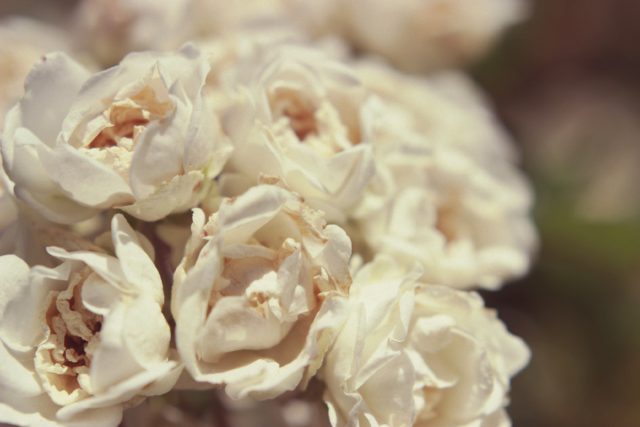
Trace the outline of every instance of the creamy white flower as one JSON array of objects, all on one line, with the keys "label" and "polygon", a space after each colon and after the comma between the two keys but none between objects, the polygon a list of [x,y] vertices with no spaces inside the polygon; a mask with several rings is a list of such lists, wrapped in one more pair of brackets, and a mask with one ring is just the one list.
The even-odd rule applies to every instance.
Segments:
[{"label": "creamy white flower", "polygon": [[378,258],[355,275],[350,295],[350,315],[327,356],[320,374],[326,384],[325,398],[333,426],[444,427],[495,427],[509,425],[503,410],[506,405],[510,378],[526,365],[530,352],[520,339],[508,333],[493,312],[485,309],[479,295],[439,286],[430,286],[415,282],[420,272],[407,274],[388,258]]},{"label": "creamy white flower", "polygon": [[180,371],[180,365],[169,359],[170,330],[162,312],[163,290],[158,272],[138,237],[121,215],[115,215],[112,224],[112,236],[115,256],[102,252],[79,251],[71,252],[50,246],[50,253],[62,262],[57,268],[35,267],[31,269],[20,259],[12,255],[1,257],[0,308],[0,420],[20,425],[73,426],[89,425],[116,426],[122,417],[123,405],[134,404],[147,396],[166,392],[175,382]]},{"label": "creamy white flower", "polygon": [[459,150],[485,166],[494,165],[496,159],[502,162],[516,162],[518,158],[513,142],[493,112],[490,104],[476,84],[464,73],[452,71],[432,74],[427,77],[412,76],[399,72],[384,64],[374,61],[362,60],[354,63],[358,77],[368,89],[377,95],[392,110],[383,112],[391,114],[390,120],[406,129],[401,132],[411,134],[410,141],[416,141],[420,138],[429,140],[431,144]]},{"label": "creamy white flower", "polygon": [[207,79],[206,96],[215,113],[222,116],[239,102],[237,92],[239,83],[244,86],[245,82],[238,82],[238,65],[251,60],[282,45],[295,44],[300,44],[308,41],[303,34],[289,25],[278,25],[280,26],[251,27],[228,31],[223,34],[202,38],[194,42],[208,59],[211,69]]},{"label": "creamy white flower", "polygon": [[412,71],[423,71],[438,68],[462,65],[484,53],[505,29],[522,20],[526,14],[526,0],[480,0],[470,4],[465,0],[327,0],[323,1],[309,0],[287,0],[290,13],[317,34],[339,33],[360,50],[385,57],[399,67]]},{"label": "creamy white flower", "polygon": [[188,210],[197,204],[206,192],[212,176],[217,174],[229,155],[230,147],[218,129],[218,123],[202,93],[210,67],[198,50],[188,45],[176,53],[137,53],[129,55],[117,66],[92,76],[81,66],[63,54],[56,53],[45,56],[28,76],[25,96],[7,115],[2,145],[5,170],[15,185],[15,194],[52,222],[71,223],[91,216],[103,209],[117,207],[138,218],[149,221],[157,220],[171,213]]},{"label": "creamy white flower", "polygon": [[341,221],[358,200],[375,171],[369,143],[363,137],[362,113],[369,95],[349,68],[333,60],[318,50],[292,46],[281,46],[269,50],[239,65],[237,71],[237,83],[247,85],[235,107],[229,108],[223,119],[223,126],[235,146],[229,170],[238,172],[250,178],[253,184],[261,173],[279,177],[289,187],[304,197],[311,206],[325,211],[328,220]]},{"label": "creamy white flower", "polygon": [[172,312],[176,321],[176,344],[185,366],[196,381],[226,385],[226,393],[234,398],[271,398],[305,384],[320,366],[326,350],[343,318],[345,298],[351,279],[348,268],[351,245],[345,231],[334,225],[326,225],[321,213],[306,206],[297,195],[276,185],[260,184],[234,199],[225,199],[218,212],[206,221],[202,210],[194,211],[193,235],[187,246],[186,254],[174,277]]},{"label": "creamy white flower", "polygon": [[64,33],[58,29],[36,21],[25,18],[12,17],[0,20],[0,131],[3,126],[4,116],[8,109],[19,100],[23,93],[24,81],[32,66],[40,60],[41,56],[50,51],[57,50],[68,50],[70,45],[69,41]]},{"label": "creamy white flower", "polygon": [[372,115],[369,139],[374,147],[378,173],[355,213],[362,235],[373,251],[389,253],[407,265],[419,260],[424,266],[424,279],[428,282],[463,288],[475,286],[496,289],[507,280],[523,274],[528,269],[536,238],[529,213],[533,199],[528,184],[515,166],[515,155],[509,139],[496,122],[489,109],[471,88],[468,81],[457,74],[440,76],[425,80],[405,77],[389,69],[362,64],[359,69],[364,81],[384,101],[367,111]]}]

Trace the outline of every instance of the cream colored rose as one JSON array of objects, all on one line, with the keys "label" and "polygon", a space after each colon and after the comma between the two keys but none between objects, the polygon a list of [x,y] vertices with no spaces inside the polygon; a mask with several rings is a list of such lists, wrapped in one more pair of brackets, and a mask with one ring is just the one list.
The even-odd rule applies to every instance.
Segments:
[{"label": "cream colored rose", "polygon": [[229,155],[230,147],[219,131],[217,121],[202,93],[209,68],[208,63],[196,49],[188,45],[176,53],[135,53],[128,56],[117,66],[92,76],[81,66],[61,53],[48,54],[32,71],[26,82],[26,92],[20,103],[8,113],[2,143],[5,170],[15,185],[15,194],[52,222],[71,223],[91,216],[103,209],[117,207],[138,218],[148,221],[157,220],[171,213],[188,210],[197,204],[207,191],[211,178],[218,173]]},{"label": "cream colored rose", "polygon": [[147,396],[166,392],[175,382],[181,366],[169,359],[170,330],[162,312],[163,290],[158,272],[138,237],[120,214],[113,219],[111,232],[116,256],[90,251],[68,252],[60,248],[50,247],[50,253],[62,262],[57,268],[35,267],[31,269],[20,259],[12,255],[0,257],[1,282],[0,321],[0,421],[21,425],[72,426],[90,425],[115,427],[120,422],[124,405],[134,404]]},{"label": "cream colored rose", "polygon": [[388,253],[407,266],[418,260],[424,265],[424,279],[428,282],[463,288],[475,286],[496,289],[509,279],[522,275],[528,269],[536,238],[529,212],[532,204],[532,196],[528,184],[515,166],[515,156],[511,142],[499,126],[486,105],[473,90],[468,81],[457,74],[434,77],[427,80],[405,77],[391,70],[362,63],[359,69],[364,81],[382,100],[369,109],[371,126],[368,137],[374,148],[378,173],[366,192],[354,216],[363,236],[372,251]]},{"label": "cream colored rose", "polygon": [[374,173],[374,165],[369,142],[363,138],[363,112],[369,95],[349,68],[331,59],[318,50],[291,46],[280,46],[268,50],[238,65],[236,83],[245,86],[236,106],[229,108],[224,117],[224,128],[234,143],[234,151],[228,171],[240,173],[255,183],[260,174],[277,176],[289,187],[304,197],[311,206],[325,211],[328,220],[341,221],[358,200]]},{"label": "cream colored rose", "polygon": [[306,206],[296,194],[275,185],[261,184],[234,199],[225,199],[218,212],[206,220],[201,210],[194,211],[193,235],[187,246],[186,254],[174,277],[172,312],[176,321],[176,341],[178,350],[187,369],[196,381],[214,384],[226,384],[226,391],[233,399],[249,396],[261,399],[271,398],[305,384],[320,366],[325,352],[344,316],[345,297],[351,280],[348,265],[351,249],[350,241],[343,230],[333,225],[326,225],[321,213]]},{"label": "cream colored rose", "polygon": [[345,38],[359,50],[384,57],[402,69],[416,72],[463,65],[483,54],[505,29],[522,20],[526,14],[526,0],[479,0],[470,4],[465,0],[326,0],[322,1],[308,0],[286,0],[291,14],[313,32],[317,34],[338,34]]},{"label": "cream colored rose", "polygon": [[32,66],[40,60],[41,56],[50,51],[57,50],[69,50],[70,43],[66,35],[58,29],[37,21],[24,18],[11,17],[0,20],[0,130],[2,129],[5,114],[11,106],[20,99],[23,93],[24,81]]},{"label": "cream colored rose", "polygon": [[466,426],[473,422],[483,426],[499,426],[505,418],[503,407],[507,405],[510,379],[528,364],[530,353],[525,343],[519,338],[510,334],[493,310],[486,309],[479,294],[459,291],[444,287],[421,286],[417,291],[416,300],[410,331],[408,351],[414,363],[418,378],[417,406],[418,412],[417,426]]},{"label": "cream colored rose", "polygon": [[[368,60],[360,60],[353,63],[357,74],[367,89],[377,95],[382,101],[386,109],[369,119],[375,123],[382,119],[386,121],[385,125],[395,126],[389,132],[390,137],[383,143],[388,144],[399,131],[412,136],[409,143],[427,139],[432,146],[457,149],[484,166],[494,165],[496,158],[501,164],[505,162],[514,163],[518,160],[518,154],[511,139],[492,110],[492,107],[479,88],[466,74],[454,71],[437,73],[424,77],[411,76],[398,71],[382,63]],[[373,128],[378,132],[383,131],[384,126],[380,125]],[[379,146],[384,141],[379,137],[376,142]],[[370,109],[372,114],[376,114],[375,109]],[[397,129],[400,124],[403,129]]]},{"label": "cream colored rose", "polygon": [[471,426],[496,427],[505,425],[504,407],[508,403],[507,396],[510,380],[528,361],[529,351],[520,339],[508,333],[492,311],[484,309],[480,295],[455,290],[446,287],[426,285],[416,282],[419,272],[407,273],[388,258],[381,257],[362,268],[355,277],[350,296],[350,315],[328,355],[320,374],[326,384],[325,398],[333,426],[373,426],[466,427]]}]

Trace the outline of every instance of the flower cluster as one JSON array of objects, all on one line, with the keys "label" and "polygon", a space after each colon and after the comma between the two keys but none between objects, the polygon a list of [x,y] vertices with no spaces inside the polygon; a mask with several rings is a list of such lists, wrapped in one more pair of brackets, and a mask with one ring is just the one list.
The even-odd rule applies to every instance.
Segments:
[{"label": "flower cluster", "polygon": [[[218,388],[232,399],[285,399],[305,390],[311,381],[320,386],[331,426],[456,427],[508,425],[509,380],[528,363],[529,350],[485,305],[473,288],[496,289],[527,271],[537,239],[528,214],[533,200],[510,140],[471,81],[457,71],[412,78],[373,60],[350,56],[340,43],[311,41],[292,27],[266,25],[311,9],[315,24],[336,14],[334,2],[318,2],[306,10],[301,0],[249,1],[242,7],[212,0],[165,2],[84,0],[73,17],[81,45],[55,39],[20,36],[14,23],[0,28],[32,48],[11,51],[20,68],[1,83],[25,85],[21,98],[13,88],[0,94],[0,108],[13,103],[1,122],[2,188],[0,214],[0,422],[26,426],[118,426],[126,409],[174,389]],[[438,63],[443,48],[432,43],[422,59],[409,52],[437,35],[437,25],[411,44],[403,41],[412,30],[404,21],[421,17],[408,2],[394,3],[395,18],[385,22],[397,30],[379,46],[381,32],[367,32],[368,13],[384,15],[392,3],[350,0],[341,22],[362,46],[390,55],[394,62]],[[493,35],[506,19],[487,12],[468,32],[482,33],[472,42],[455,37],[464,56]],[[434,1],[423,11],[428,23],[452,24],[436,14],[468,14],[462,6]],[[407,52],[388,47],[400,43]]]}]

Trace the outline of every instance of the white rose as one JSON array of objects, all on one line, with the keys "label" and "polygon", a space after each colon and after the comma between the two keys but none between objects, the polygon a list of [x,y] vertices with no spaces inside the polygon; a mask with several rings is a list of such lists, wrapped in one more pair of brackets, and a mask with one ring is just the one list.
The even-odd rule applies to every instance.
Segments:
[{"label": "white rose", "polygon": [[7,111],[23,95],[24,80],[32,66],[46,53],[53,50],[68,50],[70,44],[65,34],[55,27],[50,27],[37,21],[24,18],[11,17],[0,20],[0,131],[3,126],[4,116]]},{"label": "white rose", "polygon": [[226,384],[226,391],[233,399],[249,396],[261,399],[271,398],[305,384],[320,366],[325,352],[342,320],[345,296],[351,281],[348,266],[351,247],[348,237],[340,227],[325,224],[321,213],[306,206],[296,194],[274,185],[257,185],[236,198],[224,200],[218,212],[206,221],[201,210],[194,211],[193,235],[187,246],[185,257],[174,277],[172,312],[176,321],[176,341],[178,350],[186,367],[195,380],[215,384]]},{"label": "white rose", "polygon": [[455,290],[446,287],[423,285],[415,281],[420,272],[407,274],[388,258],[379,258],[359,271],[354,280],[350,295],[350,315],[328,354],[320,374],[326,384],[325,398],[333,426],[374,426],[467,427],[471,426],[496,427],[505,425],[504,407],[507,403],[509,380],[528,362],[529,352],[523,342],[508,332],[492,311],[486,310],[479,295]]},{"label": "white rose", "polygon": [[376,252],[385,252],[408,265],[420,260],[424,266],[424,279],[428,282],[463,288],[475,286],[496,289],[509,279],[522,275],[528,269],[536,238],[529,214],[532,203],[531,191],[525,179],[515,167],[515,156],[511,142],[496,122],[486,105],[471,88],[468,81],[457,75],[445,75],[425,80],[403,76],[391,70],[363,64],[359,69],[364,80],[383,101],[368,110],[371,115],[370,139],[375,151],[378,174],[359,205],[355,217],[366,242]]},{"label": "white rose", "polygon": [[[367,88],[381,99],[386,107],[390,108],[391,118],[404,127],[402,131],[419,135],[408,141],[429,140],[431,145],[453,148],[462,152],[486,166],[494,165],[495,161],[515,163],[519,157],[512,140],[495,115],[489,102],[475,83],[464,73],[451,71],[432,74],[427,77],[419,77],[401,73],[382,63],[368,60],[361,60],[353,64],[359,78]],[[390,134],[395,137],[399,129],[393,129]],[[377,117],[368,119],[375,122],[384,117]],[[375,129],[381,132],[381,125]]]},{"label": "white rose", "polygon": [[500,425],[505,416],[502,408],[507,405],[510,379],[528,364],[530,353],[525,343],[519,338],[509,333],[494,311],[485,308],[480,294],[458,291],[446,287],[430,286],[421,286],[417,291],[407,350],[414,362],[420,388],[417,394],[418,426],[465,426],[473,422],[483,425]]},{"label": "white rose", "polygon": [[400,68],[416,72],[445,67],[459,66],[483,54],[506,28],[522,20],[526,14],[526,0],[478,0],[471,5],[465,0],[344,0],[340,1],[332,0],[319,1],[311,0],[287,0],[295,17],[318,34],[338,33],[347,39],[360,50],[385,57]]},{"label": "white rose", "polygon": [[374,173],[374,164],[370,145],[363,136],[362,112],[369,95],[349,68],[332,60],[320,51],[302,47],[279,46],[240,64],[237,71],[237,83],[247,86],[235,107],[229,108],[224,117],[224,129],[230,136],[234,145],[234,154],[230,162],[229,171],[235,171],[248,177],[253,184],[261,173],[280,177],[286,185],[304,197],[311,206],[325,211],[328,220],[342,221],[357,201]]},{"label": "white rose", "polygon": [[117,426],[122,416],[123,405],[134,404],[147,396],[165,392],[174,384],[181,369],[177,363],[168,359],[170,330],[162,312],[163,290],[159,275],[138,237],[120,214],[112,221],[112,238],[116,256],[90,251],[69,252],[53,246],[48,250],[62,262],[57,268],[35,267],[31,269],[20,259],[12,255],[0,257],[1,282],[0,321],[0,421],[21,425],[72,426],[90,425]]},{"label": "white rose", "polygon": [[63,54],[48,54],[27,77],[25,97],[7,114],[2,146],[5,170],[15,185],[15,194],[48,219],[55,222],[72,223],[91,216],[103,209],[117,207],[138,218],[148,221],[157,220],[171,213],[187,210],[195,206],[206,192],[211,177],[218,173],[229,155],[230,147],[219,132],[217,120],[202,93],[209,68],[207,61],[192,46],[186,46],[177,53],[133,53],[116,66],[91,77],[85,69]]}]

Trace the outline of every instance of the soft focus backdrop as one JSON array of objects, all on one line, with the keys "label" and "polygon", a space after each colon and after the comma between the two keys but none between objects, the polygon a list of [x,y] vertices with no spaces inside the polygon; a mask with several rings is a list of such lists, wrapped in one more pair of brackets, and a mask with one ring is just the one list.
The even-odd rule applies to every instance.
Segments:
[{"label": "soft focus backdrop", "polygon": [[[640,425],[640,43],[640,3],[636,0],[533,0],[531,18],[507,34],[490,55],[472,67],[472,73],[492,98],[498,113],[521,146],[523,166],[536,188],[537,202],[535,214],[542,242],[535,268],[526,279],[510,285],[497,293],[483,292],[489,306],[497,308],[511,330],[524,338],[534,352],[530,366],[514,380],[510,411],[515,427],[635,427]],[[53,21],[64,18],[75,2],[71,0],[43,1],[1,0],[0,15],[23,14]],[[174,406],[193,407],[194,425],[216,425],[221,423],[208,410],[203,419],[197,414],[203,407],[216,412],[210,395],[193,393],[168,397]],[[233,425],[261,425],[249,420],[274,423],[267,412],[274,408],[257,406],[231,412]],[[292,405],[284,412],[299,420],[301,408]],[[176,412],[173,426],[187,422]],[[165,401],[151,401],[162,412]],[[301,417],[315,417],[308,413]]]},{"label": "soft focus backdrop", "polygon": [[514,380],[510,411],[516,427],[558,426],[629,427],[640,425],[640,44],[640,3],[633,0],[537,0],[530,20],[511,33],[490,56],[475,67],[474,74],[492,97],[502,118],[522,146],[524,165],[537,191],[536,218],[542,242],[536,266],[527,278],[494,294],[485,294],[489,304],[497,308],[511,329],[525,339],[534,352],[530,366]]}]

